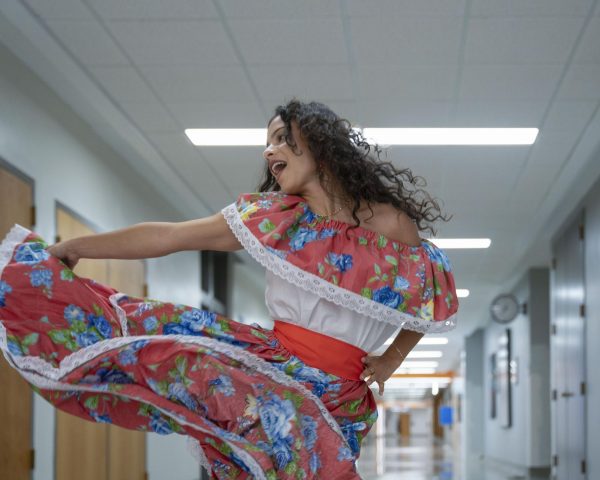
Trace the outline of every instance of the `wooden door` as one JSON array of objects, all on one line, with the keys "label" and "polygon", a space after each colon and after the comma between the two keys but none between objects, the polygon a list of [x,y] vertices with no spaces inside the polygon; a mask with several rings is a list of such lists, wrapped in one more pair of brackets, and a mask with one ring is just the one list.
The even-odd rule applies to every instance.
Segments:
[{"label": "wooden door", "polygon": [[[108,429],[109,460],[108,465],[108,480],[144,480],[146,470],[146,438],[145,433],[125,429],[112,425]],[[137,260],[113,260],[108,260],[109,268],[109,285],[122,292],[139,297],[143,297],[145,293],[145,266],[143,261]]]},{"label": "wooden door", "polygon": [[[108,436],[108,428],[106,424],[94,423],[57,410],[56,421],[56,479],[61,480],[107,480]],[[57,208],[56,213],[56,223],[57,241],[62,241],[81,236],[95,233],[91,228],[62,208]],[[101,283],[108,284],[108,263],[104,260],[81,259],[73,271],[80,276],[91,278]]]},{"label": "wooden door", "polygon": [[[78,479],[82,478],[96,480],[143,480],[145,476],[145,433],[128,430],[112,425],[92,423],[64,413],[59,412],[57,416],[57,479],[62,480]],[[114,260],[82,259],[74,269],[78,275],[91,278],[133,296],[144,296],[145,270],[144,262],[139,260]],[[95,233],[91,228],[64,209],[57,208],[57,233],[61,241]]]},{"label": "wooden door", "polygon": [[411,421],[411,417],[410,413],[401,413],[400,416],[400,432],[401,436],[409,438],[411,430],[410,429]]},{"label": "wooden door", "polygon": [[[0,354],[0,384],[1,388],[0,401],[0,479],[22,480],[29,479],[33,463],[32,438],[32,391],[30,387],[14,369],[8,365],[3,356]],[[4,238],[12,226],[16,223],[31,229],[33,225],[33,182],[22,175],[18,175],[0,165],[0,238]]]}]

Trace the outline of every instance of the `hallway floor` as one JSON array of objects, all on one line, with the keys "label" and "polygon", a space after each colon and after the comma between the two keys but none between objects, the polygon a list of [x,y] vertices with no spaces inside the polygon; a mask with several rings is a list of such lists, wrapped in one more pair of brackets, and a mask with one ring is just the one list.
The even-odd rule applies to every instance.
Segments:
[{"label": "hallway floor", "polygon": [[458,463],[454,457],[451,447],[426,436],[414,436],[405,440],[396,435],[381,437],[368,437],[363,444],[361,456],[358,462],[358,470],[363,480],[542,480],[541,477],[531,477],[524,475],[509,474],[490,467],[482,468],[482,472],[468,479],[462,478]]}]

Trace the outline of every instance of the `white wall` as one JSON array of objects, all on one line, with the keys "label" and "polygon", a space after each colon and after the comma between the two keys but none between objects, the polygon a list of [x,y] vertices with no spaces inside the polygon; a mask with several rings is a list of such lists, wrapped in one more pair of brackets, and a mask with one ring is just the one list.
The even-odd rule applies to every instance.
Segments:
[{"label": "white wall", "polygon": [[230,308],[230,316],[237,321],[248,324],[257,323],[265,328],[272,328],[273,324],[265,304],[265,278],[263,266],[251,267],[239,262],[234,262],[232,270],[233,286],[230,299],[231,303]]},{"label": "white wall", "polygon": [[[34,230],[51,243],[55,236],[55,199],[67,206],[105,231],[144,221],[177,221],[184,220],[176,210],[155,193],[147,183],[139,179],[118,155],[105,144],[64,104],[8,51],[0,44],[0,156],[35,180],[35,204],[37,208],[37,224]],[[160,259],[149,259],[147,277],[150,297],[195,306],[200,306],[200,292],[199,255],[195,252],[184,252]],[[198,477],[198,466],[183,446],[183,439],[148,435],[148,466],[151,480],[187,480]],[[34,404],[34,447],[36,451],[36,465],[33,480],[53,479],[54,409],[36,394]]]},{"label": "white wall", "polygon": [[[535,268],[529,270],[511,292],[518,298],[520,304],[527,303],[528,307],[527,314],[520,314],[506,326],[491,322],[485,329],[484,364],[484,406],[482,422],[485,430],[485,451],[486,459],[499,461],[525,470],[534,467],[550,468],[550,442],[549,339],[549,273],[547,268]],[[511,359],[517,362],[517,383],[511,384],[512,410],[512,426],[506,429],[501,426],[498,415],[493,420],[490,416],[491,405],[490,394],[491,376],[490,355],[498,349],[498,340],[507,327],[511,332]]]}]

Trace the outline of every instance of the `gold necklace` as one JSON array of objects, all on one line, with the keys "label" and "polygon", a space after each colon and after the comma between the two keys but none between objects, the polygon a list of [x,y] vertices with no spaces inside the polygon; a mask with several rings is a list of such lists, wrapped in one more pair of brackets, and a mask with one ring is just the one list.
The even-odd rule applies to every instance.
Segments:
[{"label": "gold necklace", "polygon": [[348,202],[345,202],[340,208],[333,212],[327,215],[323,215],[313,210],[312,210],[314,214],[320,217],[328,219],[341,211],[345,207]]}]

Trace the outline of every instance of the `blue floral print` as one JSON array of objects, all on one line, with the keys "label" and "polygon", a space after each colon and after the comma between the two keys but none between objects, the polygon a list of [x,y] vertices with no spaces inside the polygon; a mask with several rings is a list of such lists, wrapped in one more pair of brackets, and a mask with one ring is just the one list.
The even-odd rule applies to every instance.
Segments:
[{"label": "blue floral print", "polygon": [[310,451],[314,446],[317,439],[317,423],[314,418],[308,415],[302,415],[301,418],[302,433],[305,443],[306,448]]},{"label": "blue floral print", "polygon": [[74,333],[76,343],[80,347],[86,347],[96,343],[101,340],[100,336],[96,332],[92,331],[87,331],[80,333]]},{"label": "blue floral print", "polygon": [[392,308],[396,308],[403,301],[403,297],[398,293],[393,290],[388,286],[373,291],[373,300],[380,303]]},{"label": "blue floral print", "polygon": [[48,269],[39,269],[31,271],[30,277],[31,285],[35,287],[44,286],[50,288],[52,285],[52,271]]},{"label": "blue floral print", "polygon": [[32,266],[48,259],[50,255],[44,248],[43,244],[38,242],[31,242],[27,243],[23,243],[17,247],[15,255],[15,260],[19,263]]},{"label": "blue floral print", "polygon": [[309,467],[312,473],[316,473],[321,467],[322,465],[320,457],[317,452],[313,452],[311,455],[309,463]]},{"label": "blue floral print", "polygon": [[159,324],[157,319],[155,316],[151,316],[144,319],[143,324],[144,330],[148,333],[155,332],[158,328]]},{"label": "blue floral print", "polygon": [[337,254],[333,252],[329,252],[326,257],[326,262],[334,266],[337,270],[341,272],[345,272],[351,268],[352,268],[353,262],[352,256],[348,254]]},{"label": "blue floral print", "polygon": [[198,403],[197,402],[188,391],[184,384],[180,382],[176,382],[174,383],[170,383],[168,387],[168,393],[169,399],[179,401],[189,409],[193,411],[197,411],[198,407]]},{"label": "blue floral print", "polygon": [[168,421],[161,417],[160,413],[156,412],[153,412],[150,422],[150,428],[156,433],[163,435],[167,435],[173,433],[173,431]]},{"label": "blue floral print", "polygon": [[84,321],[85,315],[83,310],[78,305],[71,304],[64,308],[64,317],[71,326],[76,322]]},{"label": "blue floral print", "polygon": [[396,290],[404,290],[409,288],[410,286],[410,282],[404,277],[400,275],[398,275],[395,277],[393,289]]},{"label": "blue floral print", "polygon": [[9,284],[5,282],[0,280],[0,307],[2,307],[6,306],[5,300],[5,296],[7,292],[8,293],[12,292],[12,288]]},{"label": "blue floral print", "polygon": [[216,391],[222,393],[224,396],[229,397],[233,396],[235,394],[235,390],[229,377],[225,375],[220,375],[215,379],[210,381],[209,384],[210,386],[214,386]]},{"label": "blue floral print", "polygon": [[100,315],[96,315],[89,313],[87,317],[89,325],[95,328],[102,337],[106,339],[111,338],[112,334],[112,327],[105,317]]},{"label": "blue floral print", "polygon": [[103,423],[112,424],[113,423],[111,418],[107,415],[101,415],[94,411],[88,411],[89,415],[97,422],[99,423]]},{"label": "blue floral print", "polygon": [[330,228],[323,228],[319,233],[319,239],[324,239],[333,237],[338,233],[336,229]]},{"label": "blue floral print", "polygon": [[434,262],[442,264],[445,271],[452,272],[452,267],[448,258],[444,252],[440,249],[436,247],[428,242],[423,242],[423,245],[430,259]]},{"label": "blue floral print", "polygon": [[351,422],[344,418],[341,425],[341,429],[343,433],[354,456],[358,456],[360,449],[360,443],[357,437],[356,432],[366,430],[367,426],[365,422]]},{"label": "blue floral print", "polygon": [[216,313],[198,309],[192,309],[181,314],[181,325],[194,333],[201,332],[204,328],[213,326],[216,320]]},{"label": "blue floral print", "polygon": [[354,455],[353,457],[352,452],[348,447],[342,446],[340,447],[339,447],[337,459],[338,461],[349,460],[354,460]]},{"label": "blue floral print", "polygon": [[316,230],[303,227],[300,227],[291,239],[289,244],[291,251],[297,251],[302,249],[306,244],[315,240],[318,238],[318,234]]}]

